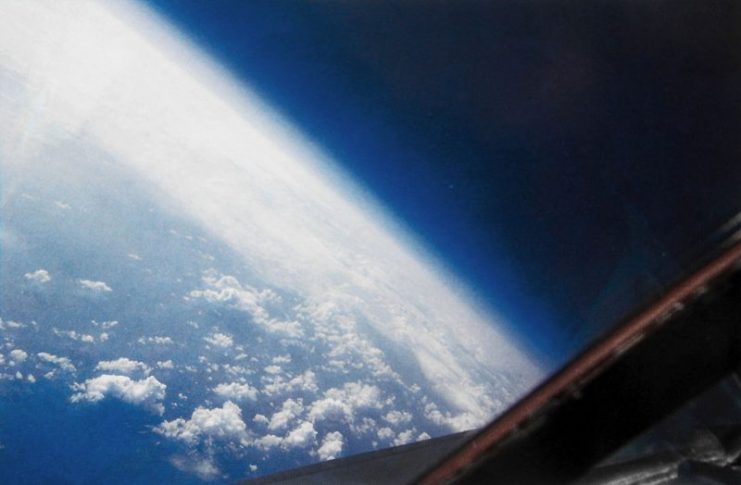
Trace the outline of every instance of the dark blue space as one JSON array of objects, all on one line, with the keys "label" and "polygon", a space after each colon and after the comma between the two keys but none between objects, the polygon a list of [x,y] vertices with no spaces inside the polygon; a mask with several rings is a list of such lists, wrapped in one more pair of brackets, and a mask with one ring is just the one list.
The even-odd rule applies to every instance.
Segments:
[{"label": "dark blue space", "polygon": [[373,193],[513,327],[513,331],[544,358],[559,364],[637,307],[643,305],[710,255],[724,236],[716,231],[741,209],[741,92],[740,7],[734,2],[375,2],[355,2],[150,0],[151,4],[306,134]]}]

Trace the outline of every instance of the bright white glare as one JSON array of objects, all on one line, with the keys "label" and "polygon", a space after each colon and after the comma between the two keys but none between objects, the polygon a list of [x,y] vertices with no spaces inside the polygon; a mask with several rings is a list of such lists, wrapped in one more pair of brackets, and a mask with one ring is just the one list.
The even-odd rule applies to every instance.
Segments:
[{"label": "bright white glare", "polygon": [[457,281],[429,256],[425,256],[396,223],[324,158],[320,151],[283,122],[258,99],[152,12],[137,4],[121,1],[3,0],[0,11],[0,163],[17,171],[40,148],[68,136],[89,139],[159,189],[162,204],[178,209],[242,255],[248,267],[270,285],[298,292],[310,301],[349,307],[366,318],[381,334],[407,349],[431,384],[453,406],[470,417],[461,427],[479,424],[491,417],[493,394],[487,383],[487,373],[506,368],[531,384],[541,375],[537,365],[498,328],[495,316],[481,313]]}]

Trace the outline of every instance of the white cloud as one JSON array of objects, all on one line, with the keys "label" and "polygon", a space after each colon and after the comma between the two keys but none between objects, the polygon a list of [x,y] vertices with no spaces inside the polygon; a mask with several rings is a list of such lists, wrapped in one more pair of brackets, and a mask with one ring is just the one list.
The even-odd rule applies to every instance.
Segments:
[{"label": "white cloud", "polygon": [[295,427],[283,437],[272,434],[265,435],[253,440],[250,444],[260,449],[267,450],[279,446],[284,449],[299,448],[305,448],[316,443],[317,432],[312,422],[307,421],[303,421]]},{"label": "white cloud", "polygon": [[105,282],[101,281],[96,281],[84,279],[80,279],[79,282],[82,287],[90,290],[94,292],[94,293],[111,292],[112,290]]},{"label": "white cloud", "polygon": [[279,355],[272,358],[273,365],[274,364],[284,364],[291,363],[292,359],[290,355],[286,354],[287,355]]},{"label": "white cloud", "polygon": [[75,366],[72,363],[69,358],[65,357],[61,357],[45,352],[37,352],[37,357],[41,360],[48,363],[53,364],[59,367],[63,370],[70,372],[75,372],[76,370]]},{"label": "white cloud", "polygon": [[61,209],[66,210],[70,209],[71,206],[69,204],[59,201],[54,201],[55,206]]},{"label": "white cloud", "polygon": [[350,424],[351,431],[357,435],[372,433],[376,432],[377,428],[377,423],[374,419],[364,416]]},{"label": "white cloud", "polygon": [[387,413],[383,418],[384,420],[393,425],[397,426],[403,424],[409,423],[412,419],[412,415],[408,412],[404,411],[392,410]]},{"label": "white cloud", "polygon": [[108,321],[98,322],[94,320],[92,322],[94,326],[99,327],[106,330],[115,327],[119,325],[119,322],[114,320]]},{"label": "white cloud", "polygon": [[400,446],[411,442],[414,440],[415,430],[411,429],[402,432],[397,435],[393,442],[393,446]]},{"label": "white cloud", "polygon": [[221,333],[215,333],[210,336],[203,338],[206,342],[212,345],[224,348],[230,348],[233,344],[233,340],[232,336]]},{"label": "white cloud", "polygon": [[344,441],[342,433],[335,431],[326,434],[322,441],[321,445],[317,451],[319,458],[323,461],[334,459],[341,453],[344,445]]},{"label": "white cloud", "polygon": [[260,424],[267,425],[268,425],[269,421],[269,419],[264,415],[260,414],[256,414],[253,418],[253,422]]},{"label": "white cloud", "polygon": [[317,392],[318,388],[317,384],[316,375],[313,371],[308,370],[301,374],[288,380],[279,375],[274,375],[269,377],[266,384],[264,385],[263,392],[270,396],[299,390],[305,392]]},{"label": "white cloud", "polygon": [[72,389],[77,392],[70,397],[72,402],[90,401],[95,402],[102,400],[107,396],[111,396],[132,404],[145,406],[160,414],[164,413],[164,407],[161,401],[165,398],[166,385],[158,381],[155,377],[151,376],[141,380],[133,380],[128,376],[104,374],[100,376],[89,379],[82,383],[73,384]]},{"label": "white cloud", "polygon": [[310,407],[308,414],[309,419],[313,421],[322,420],[330,418],[343,419],[348,422],[354,421],[355,410],[369,408],[380,408],[384,405],[381,401],[381,391],[377,386],[365,384],[357,382],[346,383],[342,388],[331,388],[324,393],[324,398],[313,402]]},{"label": "white cloud", "polygon": [[283,438],[272,434],[268,434],[254,440],[253,445],[261,449],[267,450],[281,445],[283,441]]},{"label": "white cloud", "polygon": [[191,445],[198,443],[203,438],[215,438],[225,440],[235,439],[242,441],[246,441],[248,437],[248,431],[241,414],[241,408],[231,401],[226,401],[221,408],[210,409],[202,407],[195,408],[190,419],[179,418],[169,421],[165,421],[155,428],[156,432],[168,438],[183,441]]},{"label": "white cloud", "polygon": [[332,418],[337,419],[347,419],[352,417],[352,408],[345,400],[334,398],[325,398],[320,400],[315,401],[311,404],[308,416],[312,421],[319,421]]},{"label": "white cloud", "polygon": [[384,352],[370,342],[359,328],[357,321],[356,311],[353,307],[358,304],[357,300],[334,296],[317,302],[306,301],[296,308],[298,316],[312,325],[315,338],[327,346],[325,357],[325,369],[347,373],[349,367],[357,368],[361,366],[369,370],[374,377],[390,379],[400,381],[400,376],[394,372],[386,361]]},{"label": "white cloud", "polygon": [[175,344],[171,337],[167,336],[152,336],[150,337],[141,337],[137,340],[139,344],[143,345],[147,344],[164,345],[170,345]]},{"label": "white cloud", "polygon": [[281,410],[273,414],[268,424],[268,429],[273,431],[287,428],[289,424],[300,416],[304,409],[303,404],[301,400],[287,399],[282,405]]},{"label": "white cloud", "polygon": [[378,438],[384,440],[390,440],[394,438],[395,437],[395,433],[394,432],[391,428],[387,427],[383,427],[378,430],[377,433]]},{"label": "white cloud", "polygon": [[283,320],[272,317],[267,307],[268,304],[280,301],[280,297],[270,289],[258,290],[247,285],[242,285],[234,276],[226,275],[219,275],[211,269],[204,274],[203,280],[210,288],[202,290],[194,290],[189,293],[189,299],[203,299],[209,302],[222,304],[242,310],[249,314],[254,322],[269,332],[292,338],[301,338],[304,333],[299,322]]},{"label": "white cloud", "polygon": [[36,271],[24,274],[24,278],[37,283],[42,284],[49,282],[52,279],[48,271],[43,269],[38,269]]},{"label": "white cloud", "polygon": [[0,329],[4,330],[9,329],[16,329],[25,328],[27,325],[21,322],[14,321],[12,320],[6,320],[4,321],[1,317],[0,320]]},{"label": "white cloud", "polygon": [[146,364],[142,362],[123,357],[122,357],[115,360],[107,361],[101,361],[97,364],[95,369],[107,372],[115,372],[130,375],[138,371],[148,375],[151,370],[151,368]]},{"label": "white cloud", "polygon": [[171,464],[181,471],[197,475],[201,480],[208,481],[218,478],[221,472],[211,457],[206,457],[198,455],[181,456],[177,455],[170,459]]},{"label": "white cloud", "polygon": [[[88,334],[81,334],[74,330],[66,331],[53,328],[52,330],[55,335],[60,336],[65,336],[71,339],[87,343],[93,343],[95,340],[95,336]],[[105,339],[107,341],[107,333]]]},{"label": "white cloud", "polygon": [[171,370],[169,369],[174,369],[174,364],[172,360],[168,360],[164,361],[158,361],[156,365],[157,365],[158,368]]},{"label": "white cloud", "polygon": [[312,423],[307,421],[305,421],[288,433],[288,435],[282,440],[281,445],[285,448],[306,447],[314,443],[317,435],[317,433]]},{"label": "white cloud", "polygon": [[281,371],[281,367],[277,365],[269,365],[264,368],[264,371],[269,374],[279,374]]},{"label": "white cloud", "polygon": [[249,385],[236,382],[230,383],[222,383],[216,386],[213,390],[219,396],[237,401],[250,400],[254,401],[257,400],[258,390]]},{"label": "white cloud", "polygon": [[243,366],[236,365],[232,365],[227,363],[228,364],[222,364],[222,369],[226,372],[231,375],[242,375],[255,373],[247,368]]},{"label": "white cloud", "polygon": [[22,363],[27,359],[28,355],[26,352],[21,349],[13,349],[9,354],[10,359],[16,363]]},{"label": "white cloud", "polygon": [[437,425],[444,426],[456,431],[463,431],[473,429],[479,426],[479,417],[469,412],[463,412],[455,414],[448,412],[442,412],[435,403],[426,403],[424,409],[424,414],[426,418]]}]

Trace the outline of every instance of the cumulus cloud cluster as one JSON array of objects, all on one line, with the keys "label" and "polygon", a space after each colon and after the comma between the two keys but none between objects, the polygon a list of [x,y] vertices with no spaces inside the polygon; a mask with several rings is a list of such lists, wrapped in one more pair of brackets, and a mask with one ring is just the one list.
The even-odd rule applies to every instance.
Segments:
[{"label": "cumulus cloud cluster", "polygon": [[178,418],[170,421],[165,421],[155,428],[156,432],[168,438],[179,440],[192,445],[197,443],[201,438],[215,438],[225,440],[247,441],[249,437],[248,430],[242,418],[241,410],[238,405],[230,401],[226,401],[221,408],[214,408],[210,409],[202,407],[196,408],[189,419]]},{"label": "cumulus cloud cluster", "polygon": [[387,413],[383,418],[384,420],[393,425],[399,425],[408,423],[412,420],[412,416],[410,412],[396,410],[392,410]]},{"label": "cumulus cloud cluster", "polygon": [[[323,298],[306,298],[287,307],[272,290],[259,290],[241,283],[234,277],[207,271],[202,279],[208,288],[191,291],[186,299],[200,300],[247,312],[253,322],[268,332],[258,340],[265,348],[244,349],[233,327],[220,324],[201,334],[199,324],[191,322],[200,340],[222,355],[178,357],[181,371],[208,373],[210,396],[189,393],[171,406],[173,410],[188,406],[188,401],[205,398],[197,407],[178,417],[161,422],[154,430],[159,435],[181,443],[187,454],[171,457],[173,465],[207,480],[220,474],[215,457],[220,452],[245,453],[248,448],[264,453],[300,449],[316,459],[329,460],[341,456],[347,445],[362,437],[385,446],[398,445],[429,438],[420,419],[441,427],[466,429],[479,424],[480,415],[450,412],[449,406],[440,406],[417,386],[405,383],[379,346],[362,328],[366,324],[355,310],[356,299],[330,294]],[[152,361],[151,365],[125,356],[116,359],[99,361],[94,369],[103,374],[72,385],[71,402],[97,402],[106,398],[118,399],[163,414],[166,385],[151,375],[154,369],[176,369],[172,360]],[[394,401],[394,391],[386,391],[387,386],[401,386],[421,400],[416,410]],[[173,338],[163,335],[145,336],[137,339],[140,344],[174,345]],[[97,341],[97,337],[71,330],[52,329],[57,334],[84,342]],[[68,359],[47,354],[39,359],[70,370],[75,368]],[[258,406],[263,414],[253,415],[251,430],[242,417],[250,406]],[[116,327],[120,323],[112,321],[91,323],[100,330]],[[311,352],[316,357],[307,369],[303,352]],[[233,352],[234,357],[225,362],[214,361]],[[330,383],[331,387],[320,387],[320,383]],[[476,393],[486,393],[482,387]]]},{"label": "cumulus cloud cluster", "polygon": [[302,421],[292,429],[283,437],[272,434],[268,434],[254,440],[253,445],[261,449],[266,450],[277,447],[285,449],[298,448],[305,448],[314,445],[316,441],[317,433],[313,423],[309,421]]},{"label": "cumulus cloud cluster", "polygon": [[205,341],[210,344],[217,347],[226,348],[232,347],[233,343],[233,337],[229,335],[222,333],[215,333],[211,335],[203,338]]},{"label": "cumulus cloud cluster", "polygon": [[292,338],[301,338],[304,333],[299,322],[284,320],[272,317],[266,306],[280,302],[280,296],[270,289],[258,290],[248,285],[241,284],[236,277],[228,275],[220,275],[213,270],[208,270],[203,277],[203,281],[209,288],[193,290],[188,294],[190,299],[201,299],[213,303],[223,304],[244,311],[249,314],[254,322],[269,332]]},{"label": "cumulus cloud cluster", "polygon": [[309,419],[315,421],[329,419],[338,419],[350,422],[354,420],[356,411],[360,409],[369,408],[380,408],[384,405],[381,399],[381,390],[376,386],[357,382],[345,383],[342,388],[332,388],[326,391],[323,398],[315,401],[311,405],[308,414]]},{"label": "cumulus cloud cluster", "polygon": [[132,404],[142,405],[160,414],[164,412],[162,401],[165,397],[166,385],[151,376],[141,380],[134,380],[127,376],[119,375],[103,374],[103,375],[89,379],[81,383],[72,384],[72,389],[77,392],[70,398],[73,403],[85,401],[96,402],[110,396]]},{"label": "cumulus cloud cluster", "polygon": [[[236,277],[209,270],[201,276],[206,287],[190,291],[185,298],[247,312],[251,321],[268,332],[266,337],[291,352],[261,356],[260,353],[244,354],[244,347],[235,343],[235,336],[212,327],[215,330],[199,337],[214,350],[233,350],[239,363],[215,364],[203,355],[198,359],[210,379],[218,379],[219,370],[236,381],[224,381],[211,388],[213,393],[226,400],[220,408],[207,401],[187,416],[160,423],[156,432],[192,447],[215,440],[266,450],[274,449],[310,448],[309,454],[323,460],[339,457],[347,443],[347,433],[377,438],[386,445],[400,445],[430,437],[418,429],[422,418],[430,424],[448,429],[469,429],[479,425],[499,404],[487,397],[492,392],[488,384],[474,383],[467,372],[460,374],[460,383],[452,379],[458,372],[444,367],[450,363],[435,362],[432,353],[440,351],[443,357],[451,357],[438,343],[417,353],[418,362],[429,373],[444,376],[442,384],[424,391],[417,384],[410,385],[395,370],[377,341],[369,337],[364,328],[371,317],[358,310],[364,302],[348,294],[330,292],[300,302],[287,308],[273,290],[259,290],[241,282]],[[249,431],[237,403],[256,401],[262,396],[268,399],[282,398],[275,403],[269,402],[269,411],[254,416],[255,429],[263,432]],[[409,320],[422,317],[397,306],[392,307],[390,318],[395,323],[394,331],[407,340],[414,323]],[[393,393],[385,396],[382,390],[391,384],[416,395],[419,405],[416,409],[395,406]],[[296,373],[296,354],[310,350],[321,356],[317,364]],[[323,382],[337,382],[337,378],[349,380],[328,389],[320,389],[317,374],[320,373]],[[171,343],[169,337],[141,337],[140,343]],[[451,387],[467,386],[469,390],[464,396],[450,392]],[[248,377],[262,386],[254,387],[246,382],[248,376],[261,372],[260,378]],[[440,406],[437,401],[440,398],[454,397]],[[184,369],[195,372],[195,367],[185,365]],[[321,435],[329,427],[332,431]]]},{"label": "cumulus cloud cluster", "polygon": [[[156,433],[173,440],[181,442],[192,449],[203,443],[213,446],[215,442],[236,443],[244,447],[252,447],[265,451],[277,448],[286,450],[297,448],[311,448],[317,445],[318,432],[313,421],[306,418],[306,409],[300,399],[289,398],[283,402],[280,410],[275,412],[270,418],[257,414],[253,420],[258,425],[266,427],[269,432],[260,436],[248,428],[242,416],[242,410],[237,404],[228,399],[221,407],[208,408],[203,406],[196,407],[189,418],[178,418],[163,422],[154,429]],[[311,452],[323,460],[335,458],[343,451],[345,440],[341,432],[335,431],[326,434],[317,449]]]},{"label": "cumulus cloud cluster", "polygon": [[291,378],[287,379],[280,375],[271,375],[265,376],[264,380],[265,384],[262,391],[269,396],[273,396],[296,391],[300,391],[308,393],[313,393],[318,391],[316,374],[311,370],[306,370],[301,374]]},{"label": "cumulus cloud cluster", "polygon": [[[192,447],[207,440],[215,440],[233,442],[267,451],[273,449],[313,448],[312,454],[322,460],[333,459],[341,454],[345,445],[345,438],[341,431],[330,431],[323,436],[321,443],[316,443],[319,433],[316,427],[319,420],[346,424],[358,420],[370,429],[376,422],[358,417],[358,411],[366,408],[379,409],[384,406],[381,390],[376,386],[360,382],[350,382],[338,387],[330,388],[307,406],[302,398],[290,397],[284,400],[278,409],[269,417],[259,414],[254,417],[253,421],[257,427],[264,427],[266,433],[260,436],[254,431],[249,430],[243,419],[240,407],[229,399],[219,408],[197,407],[189,418],[179,418],[161,423],[154,431],[165,437],[182,442]],[[251,399],[254,389],[244,383],[218,384],[213,391],[225,397],[245,396]],[[389,429],[388,438],[406,441],[415,438],[412,429],[398,435]],[[386,414],[391,421],[404,422],[408,420],[407,414],[390,412]]]},{"label": "cumulus cloud cluster", "polygon": [[357,300],[346,296],[332,295],[318,300],[307,300],[296,308],[297,314],[300,319],[310,324],[314,333],[314,339],[326,346],[326,351],[324,369],[330,372],[349,373],[351,369],[360,366],[369,370],[373,377],[390,379],[400,382],[400,377],[386,361],[384,352],[371,342],[358,328],[358,322],[353,309],[358,305]]}]

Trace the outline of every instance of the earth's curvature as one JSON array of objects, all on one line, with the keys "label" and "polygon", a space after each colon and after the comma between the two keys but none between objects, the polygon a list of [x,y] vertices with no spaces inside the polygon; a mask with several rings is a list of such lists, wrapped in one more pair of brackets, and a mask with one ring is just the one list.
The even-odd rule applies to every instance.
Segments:
[{"label": "earth's curvature", "polygon": [[131,2],[7,1],[0,4],[0,469],[5,482],[152,482],[233,480],[481,426],[529,388],[542,374],[536,363],[508,337],[496,315],[480,309],[464,287],[373,200],[338,171],[314,148],[157,16]]}]

